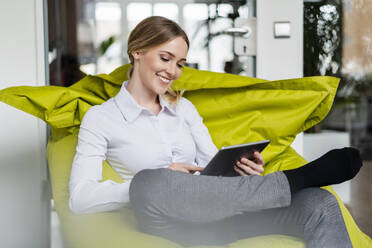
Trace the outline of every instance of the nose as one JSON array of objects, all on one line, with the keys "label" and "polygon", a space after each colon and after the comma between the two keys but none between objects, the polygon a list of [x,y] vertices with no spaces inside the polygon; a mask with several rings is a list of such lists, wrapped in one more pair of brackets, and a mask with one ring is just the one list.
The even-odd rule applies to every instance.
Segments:
[{"label": "nose", "polygon": [[177,71],[177,67],[176,63],[168,63],[168,65],[166,69],[166,71],[169,77],[174,78],[176,75]]}]

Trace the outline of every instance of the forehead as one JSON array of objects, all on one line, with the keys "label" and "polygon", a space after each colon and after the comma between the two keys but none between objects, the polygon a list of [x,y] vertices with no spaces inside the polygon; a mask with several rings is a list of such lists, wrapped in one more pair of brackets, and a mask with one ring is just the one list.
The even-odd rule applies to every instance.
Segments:
[{"label": "forehead", "polygon": [[151,49],[149,49],[155,51],[153,52],[157,52],[164,51],[169,52],[179,58],[185,58],[187,54],[188,48],[186,41],[181,37],[177,37],[173,39],[162,44]]}]

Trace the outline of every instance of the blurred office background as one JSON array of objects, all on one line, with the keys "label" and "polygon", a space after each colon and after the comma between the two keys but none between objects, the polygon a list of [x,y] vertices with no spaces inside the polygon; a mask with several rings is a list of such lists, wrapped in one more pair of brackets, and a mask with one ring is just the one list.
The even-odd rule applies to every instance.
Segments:
[{"label": "blurred office background", "polygon": [[[319,75],[339,76],[341,81],[333,108],[327,118],[318,125],[304,133],[299,135],[294,144],[295,149],[309,161],[330,149],[350,145],[361,149],[366,164],[359,175],[351,182],[334,187],[363,231],[372,237],[372,184],[369,179],[372,175],[372,28],[370,20],[372,13],[372,2],[367,0],[182,0],[175,1],[159,0],[130,1],[126,0],[6,0],[0,3],[0,31],[4,34],[0,42],[0,69],[2,73],[1,88],[19,85],[52,85],[68,87],[88,74],[107,73],[128,62],[126,42],[130,32],[142,19],[152,15],[161,15],[178,22],[186,31],[192,43],[187,58],[189,66],[203,70],[231,73],[274,80]],[[44,123],[0,103],[0,113],[10,121],[1,124],[1,130],[9,130],[1,134],[1,161],[5,161],[1,180],[6,201],[3,207],[9,213],[1,219],[9,219],[13,224],[9,226],[0,225],[1,235],[0,240],[15,242],[12,247],[20,247],[21,240],[26,240],[30,237],[41,237],[30,247],[64,247],[62,234],[50,194],[45,155],[45,147],[47,139],[47,128]],[[4,189],[13,187],[17,189],[10,194]],[[29,200],[27,206],[22,205],[25,198]],[[31,137],[24,143],[25,136]],[[19,123],[24,123],[19,131]],[[24,182],[21,187],[17,181]],[[22,154],[13,151],[22,150]]]},{"label": "blurred office background", "polygon": [[[188,34],[192,42],[188,58],[189,66],[204,70],[210,70],[218,72],[230,72],[243,75],[261,77],[268,79],[279,79],[297,76],[330,75],[342,78],[333,111],[325,121],[309,131],[316,133],[326,129],[349,132],[352,145],[358,146],[366,156],[372,156],[372,114],[368,112],[371,108],[372,70],[371,60],[372,48],[372,29],[369,18],[372,13],[372,3],[364,0],[304,0],[301,4],[287,3],[288,1],[278,1],[279,8],[274,10],[274,4],[269,1],[263,1],[257,5],[254,0],[194,0],[168,1],[80,0],[48,0],[49,80],[52,85],[68,86],[82,78],[85,74],[106,73],[129,61],[126,52],[126,42],[130,32],[139,21],[151,15],[159,15],[167,17],[179,23]],[[236,19],[255,19],[258,10],[266,17],[257,17],[256,48],[254,55],[248,56],[234,54],[235,37],[225,31],[235,26]],[[260,37],[262,28],[266,28],[265,23],[260,23],[260,18],[265,19],[271,30],[275,22],[270,23],[269,14],[275,17],[277,22],[289,22],[291,36],[274,41]],[[284,68],[281,74],[269,69],[262,73],[258,64],[261,56],[260,46],[263,54],[266,50],[274,51],[269,59],[285,63],[289,60],[293,61],[291,70]],[[296,39],[295,48],[281,53],[289,53],[286,57],[275,57],[280,45]],[[290,10],[301,7],[302,13],[294,14]],[[277,12],[284,12],[288,17],[279,16]],[[296,32],[301,33],[302,37],[296,37]],[[302,24],[300,30],[298,30],[298,24]],[[267,67],[275,63],[269,62]],[[293,57],[299,57],[296,61]]]}]

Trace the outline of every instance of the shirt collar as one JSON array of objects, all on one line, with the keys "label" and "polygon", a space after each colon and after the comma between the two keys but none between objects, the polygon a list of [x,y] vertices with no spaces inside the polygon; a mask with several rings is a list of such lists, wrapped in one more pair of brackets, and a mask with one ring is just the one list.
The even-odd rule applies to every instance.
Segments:
[{"label": "shirt collar", "polygon": [[[133,97],[127,90],[126,87],[129,82],[130,81],[125,81],[122,86],[119,92],[114,98],[115,102],[116,102],[119,109],[123,115],[126,120],[130,122],[134,121],[142,112],[145,112],[150,113],[150,111],[146,108],[138,104]],[[174,106],[170,106],[172,105],[162,97],[163,96],[158,95],[160,104],[162,108],[160,112],[159,113],[166,110],[173,115],[176,115],[176,112]]]},{"label": "shirt collar", "polygon": [[162,110],[165,109],[167,109],[171,114],[176,115],[176,107],[177,106],[173,105],[166,100],[160,95],[158,95],[160,104],[162,108]]}]

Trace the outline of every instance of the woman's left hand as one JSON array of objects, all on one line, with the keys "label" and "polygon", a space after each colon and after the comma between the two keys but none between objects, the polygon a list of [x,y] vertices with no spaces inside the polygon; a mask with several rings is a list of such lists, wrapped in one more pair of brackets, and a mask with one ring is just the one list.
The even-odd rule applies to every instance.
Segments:
[{"label": "woman's left hand", "polygon": [[241,176],[254,175],[262,175],[260,174],[264,172],[264,161],[262,156],[259,152],[255,151],[253,155],[254,159],[250,160],[246,158],[241,158],[239,162],[238,160],[235,166],[234,165],[234,170],[238,172]]}]

